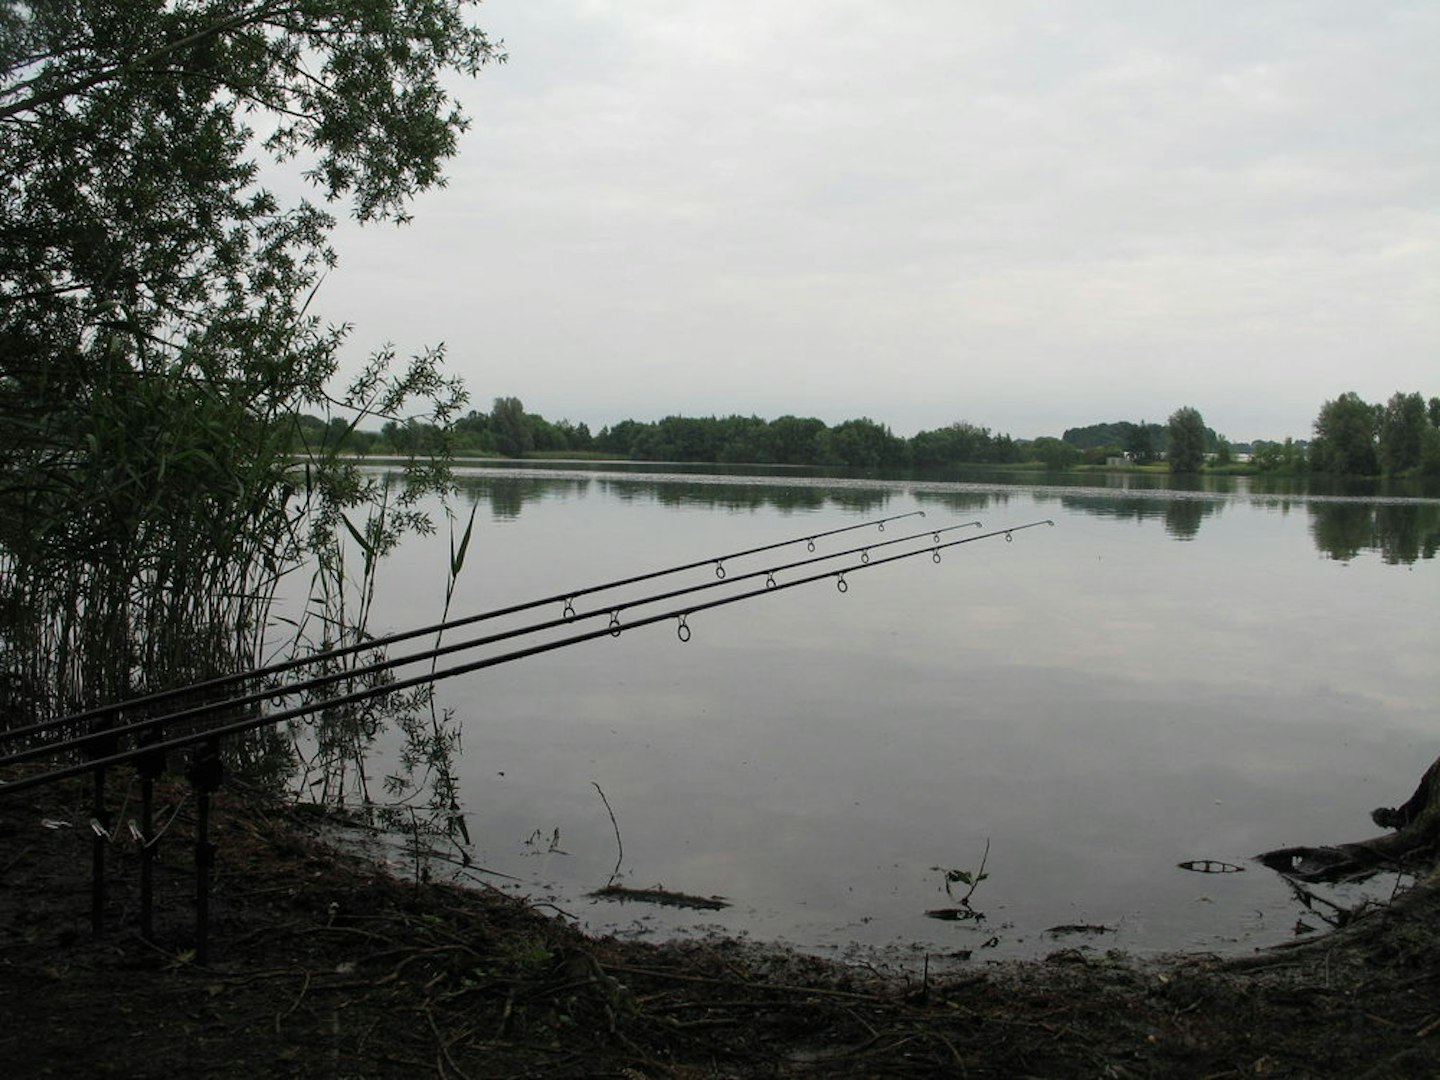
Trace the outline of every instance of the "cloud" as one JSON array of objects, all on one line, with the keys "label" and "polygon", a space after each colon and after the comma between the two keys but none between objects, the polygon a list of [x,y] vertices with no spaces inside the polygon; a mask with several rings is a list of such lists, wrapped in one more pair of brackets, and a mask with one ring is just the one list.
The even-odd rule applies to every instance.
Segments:
[{"label": "cloud", "polygon": [[519,395],[532,410],[596,424],[682,412],[872,416],[905,433],[962,418],[1027,437],[1099,420],[1163,416],[1187,403],[1232,437],[1303,435],[1322,401],[1350,388],[1377,400],[1398,389],[1440,393],[1432,372],[1440,330],[1440,215],[1434,206],[1440,124],[1434,109],[1440,10],[1427,3],[1094,3],[586,2],[489,1],[477,17],[507,42],[512,61],[461,90],[475,122],[446,190],[420,199],[411,229],[342,232],[342,266],[325,288],[326,310],[357,323],[356,348],[389,338],[409,347],[444,339],[482,407],[496,394]]}]

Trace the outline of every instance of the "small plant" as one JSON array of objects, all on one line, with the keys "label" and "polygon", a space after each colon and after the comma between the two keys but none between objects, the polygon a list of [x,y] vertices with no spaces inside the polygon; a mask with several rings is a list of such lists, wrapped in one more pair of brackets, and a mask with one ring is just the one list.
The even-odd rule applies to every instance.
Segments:
[{"label": "small plant", "polygon": [[[963,921],[984,920],[984,913],[974,910],[971,899],[979,885],[990,876],[985,871],[991,842],[987,838],[979,865],[974,871],[937,866],[931,867],[932,871],[942,874],[944,890],[954,906],[927,913],[932,917]],[[958,884],[966,887],[964,893],[957,897],[955,888]]]},{"label": "small plant", "polygon": [[548,836],[542,829],[536,828],[528,838],[523,841],[523,846],[528,850],[524,853],[528,855],[553,854],[569,855],[561,846],[561,831],[557,825]]},{"label": "small plant", "polygon": [[540,977],[549,966],[553,958],[553,954],[550,948],[544,941],[517,935],[513,940],[508,940],[501,946],[501,963],[515,978],[531,979]]}]

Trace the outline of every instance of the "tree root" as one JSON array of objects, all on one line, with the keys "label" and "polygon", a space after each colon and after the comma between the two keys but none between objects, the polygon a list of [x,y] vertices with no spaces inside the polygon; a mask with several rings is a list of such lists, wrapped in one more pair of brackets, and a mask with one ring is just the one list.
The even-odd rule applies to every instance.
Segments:
[{"label": "tree root", "polygon": [[1399,808],[1378,808],[1370,815],[1376,824],[1398,830],[1366,839],[1336,845],[1286,847],[1257,855],[1260,862],[1291,880],[1309,883],[1359,882],[1385,871],[1415,872],[1434,864],[1440,852],[1440,757],[1426,771],[1412,797]]}]

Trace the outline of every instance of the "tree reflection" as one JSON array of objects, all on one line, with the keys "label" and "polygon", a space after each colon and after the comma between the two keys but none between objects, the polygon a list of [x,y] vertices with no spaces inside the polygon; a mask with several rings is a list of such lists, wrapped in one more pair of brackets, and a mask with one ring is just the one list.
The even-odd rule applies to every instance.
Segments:
[{"label": "tree reflection", "polygon": [[[1083,512],[1092,516],[1139,522],[1157,519],[1164,515],[1168,499],[1141,496],[1097,494],[1077,495],[1066,494],[1054,497],[1066,510]],[[1037,496],[1037,503],[1048,499]]]},{"label": "tree reflection", "polygon": [[1424,503],[1380,503],[1334,501],[1312,503],[1310,529],[1317,548],[1322,554],[1338,561],[1348,562],[1364,551],[1377,551],[1387,564],[1413,564],[1418,559],[1433,559],[1440,548],[1440,505]]},{"label": "tree reflection", "polygon": [[1174,539],[1187,541],[1193,539],[1199,531],[1201,523],[1205,518],[1218,512],[1222,504],[1214,501],[1197,499],[1172,499],[1165,504],[1164,523],[1167,533]]},{"label": "tree reflection", "polygon": [[586,496],[593,482],[601,492],[623,502],[655,502],[665,506],[684,506],[727,511],[740,511],[773,508],[785,513],[823,511],[829,507],[862,514],[885,509],[897,492],[883,488],[843,487],[758,483],[752,480],[726,483],[689,479],[627,479],[517,475],[500,470],[482,475],[457,475],[455,487],[473,503],[488,502],[493,520],[517,520],[526,506],[547,499],[578,499]]},{"label": "tree reflection", "polygon": [[1003,506],[1010,501],[1011,495],[1007,492],[979,492],[964,490],[920,489],[913,492],[915,501],[929,510],[939,508],[953,513],[972,514],[989,509],[992,505]]},{"label": "tree reflection", "polygon": [[[776,478],[659,475],[605,476],[521,475],[499,471],[456,476],[457,488],[473,502],[486,501],[495,520],[515,520],[527,505],[546,499],[576,499],[585,497],[594,483],[602,493],[624,502],[646,502],[735,512],[769,508],[788,513],[834,510],[865,514],[886,510],[905,489],[903,482],[890,485],[816,481],[778,483]],[[1345,563],[1368,551],[1377,552],[1388,564],[1410,564],[1420,559],[1433,559],[1440,550],[1440,502],[1377,501],[1360,498],[1306,498],[1303,494],[1260,494],[1253,501],[1284,514],[1304,507],[1310,514],[1309,528],[1317,550],[1324,556]],[[1112,493],[1095,488],[1073,490],[1017,487],[977,490],[978,485],[950,488],[928,485],[913,488],[906,493],[926,509],[965,514],[1001,511],[1022,493],[1039,505],[1057,502],[1068,512],[1141,523],[1158,521],[1173,540],[1194,540],[1205,520],[1221,512],[1227,497],[1197,487],[1193,493],[1136,490]]]},{"label": "tree reflection", "polygon": [[1410,564],[1421,558],[1433,559],[1440,548],[1440,506],[1417,504],[1382,504],[1376,507],[1375,520],[1375,535],[1378,548],[1386,562],[1392,564]]},{"label": "tree reflection", "polygon": [[493,520],[506,521],[517,519],[525,506],[547,497],[580,498],[586,494],[591,481],[586,477],[581,479],[519,476],[501,473],[491,476],[456,475],[455,488],[473,504],[488,502]]}]

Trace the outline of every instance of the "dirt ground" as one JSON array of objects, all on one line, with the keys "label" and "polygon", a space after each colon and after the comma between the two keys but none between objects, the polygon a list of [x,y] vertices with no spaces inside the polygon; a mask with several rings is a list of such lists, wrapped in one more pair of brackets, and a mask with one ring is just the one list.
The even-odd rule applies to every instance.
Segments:
[{"label": "dirt ground", "polygon": [[91,934],[88,814],[80,787],[65,792],[0,796],[0,1074],[9,1077],[504,1077],[717,1078],[740,1077],[1440,1077],[1440,887],[1423,885],[1332,936],[1234,961],[1189,955],[1160,965],[1066,950],[1039,962],[984,965],[941,979],[904,979],[726,939],[664,946],[586,938],[559,916],[494,893],[397,880],[363,859],[332,848],[315,818],[226,788],[217,798],[212,828],[217,850],[208,965],[194,956],[193,800],[184,800],[161,842],[153,945],[138,934],[136,847],[122,838],[110,846],[105,933]]}]

